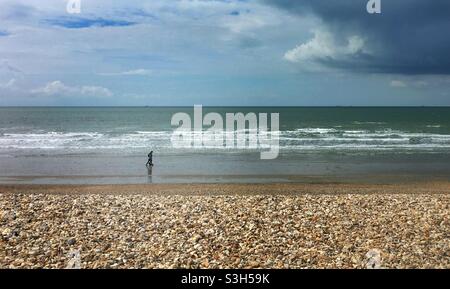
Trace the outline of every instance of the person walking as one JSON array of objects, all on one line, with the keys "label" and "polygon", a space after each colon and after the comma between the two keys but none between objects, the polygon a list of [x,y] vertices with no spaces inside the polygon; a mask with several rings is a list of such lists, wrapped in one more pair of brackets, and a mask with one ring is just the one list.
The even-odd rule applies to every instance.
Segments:
[{"label": "person walking", "polygon": [[146,164],[147,167],[149,167],[153,166],[153,160],[152,162],[153,156],[153,151],[151,151],[148,155],[148,160]]}]

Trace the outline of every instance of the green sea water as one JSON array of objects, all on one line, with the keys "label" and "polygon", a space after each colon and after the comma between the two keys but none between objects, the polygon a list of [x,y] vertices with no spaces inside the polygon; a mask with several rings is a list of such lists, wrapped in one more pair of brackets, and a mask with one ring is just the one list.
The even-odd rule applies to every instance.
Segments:
[{"label": "green sea water", "polygon": [[[307,181],[320,178],[339,180],[352,177],[385,176],[437,177],[447,179],[450,175],[450,108],[414,107],[203,107],[203,113],[216,112],[224,116],[228,113],[279,113],[279,137],[280,153],[278,158],[273,160],[261,160],[258,150],[237,149],[222,147],[180,148],[173,145],[171,138],[174,128],[171,124],[171,118],[176,112],[194,113],[192,107],[4,107],[0,111],[0,181],[6,183],[128,183],[159,182],[250,182]],[[149,150],[155,151],[155,165],[150,175],[145,167],[146,157]]]}]

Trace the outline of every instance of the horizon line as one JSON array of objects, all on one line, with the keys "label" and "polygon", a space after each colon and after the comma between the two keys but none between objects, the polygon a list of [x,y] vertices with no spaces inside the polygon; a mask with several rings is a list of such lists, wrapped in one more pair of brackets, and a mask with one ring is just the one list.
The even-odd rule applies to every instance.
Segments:
[{"label": "horizon line", "polygon": [[[221,107],[225,108],[240,107],[259,107],[263,108],[267,107],[292,108],[450,108],[450,105],[200,105],[203,107]],[[100,108],[123,108],[127,107],[132,108],[190,108],[201,104],[195,104],[191,105],[157,105],[153,106],[147,105],[10,105],[0,106],[0,108],[40,108],[38,107],[47,108],[91,108],[95,107]]]}]

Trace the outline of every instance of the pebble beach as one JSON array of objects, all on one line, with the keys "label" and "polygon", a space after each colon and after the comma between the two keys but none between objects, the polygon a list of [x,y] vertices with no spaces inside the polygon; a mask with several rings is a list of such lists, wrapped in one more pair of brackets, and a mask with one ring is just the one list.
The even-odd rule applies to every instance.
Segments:
[{"label": "pebble beach", "polygon": [[0,186],[0,268],[371,268],[450,268],[450,224],[449,219],[450,183],[434,183],[378,185],[338,184],[182,185],[54,186],[22,185]]}]

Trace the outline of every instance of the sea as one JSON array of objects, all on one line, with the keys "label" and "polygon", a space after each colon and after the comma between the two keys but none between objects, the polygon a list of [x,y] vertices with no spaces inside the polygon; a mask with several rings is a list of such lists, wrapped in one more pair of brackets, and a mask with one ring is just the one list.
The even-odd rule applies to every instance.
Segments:
[{"label": "sea", "polygon": [[[172,115],[183,112],[193,116],[193,107],[0,107],[0,184],[122,184],[157,183],[262,183],[295,182],[315,183],[364,182],[386,183],[425,180],[450,180],[450,107],[203,107],[203,113],[215,112],[225,117],[225,113],[279,113],[279,156],[275,159],[267,160],[261,159],[259,149],[241,148],[232,148],[224,146],[184,147],[175,146],[171,138],[177,127],[171,125]],[[149,151],[153,151],[154,166],[149,169],[145,166]]]}]

